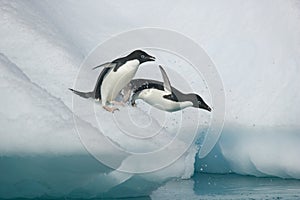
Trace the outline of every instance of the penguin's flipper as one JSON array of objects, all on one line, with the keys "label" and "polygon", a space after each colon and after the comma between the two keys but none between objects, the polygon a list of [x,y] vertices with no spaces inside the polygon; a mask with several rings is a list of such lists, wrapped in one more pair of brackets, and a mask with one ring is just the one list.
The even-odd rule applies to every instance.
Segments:
[{"label": "penguin's flipper", "polygon": [[131,100],[131,104],[134,108],[136,105],[135,101],[137,100],[137,98],[138,94],[136,93],[135,92],[132,96]]},{"label": "penguin's flipper", "polygon": [[160,70],[163,78],[164,84],[163,83],[164,87],[164,90],[170,93],[172,93],[172,88],[168,77],[165,71],[161,65],[159,65]]},{"label": "penguin's flipper", "polygon": [[102,64],[98,66],[92,68],[92,70],[94,70],[101,67],[106,68],[111,68],[115,67],[115,63],[109,62]]},{"label": "penguin's flipper", "polygon": [[77,95],[78,95],[84,98],[93,98],[93,92],[83,92],[79,91],[69,88],[69,90],[76,94]]},{"label": "penguin's flipper", "polygon": [[96,99],[101,99],[101,86],[103,81],[105,77],[110,71],[111,70],[113,69],[111,68],[104,68],[99,75],[97,79],[97,80],[96,84],[92,93],[94,93],[91,95],[93,95],[92,97]]}]

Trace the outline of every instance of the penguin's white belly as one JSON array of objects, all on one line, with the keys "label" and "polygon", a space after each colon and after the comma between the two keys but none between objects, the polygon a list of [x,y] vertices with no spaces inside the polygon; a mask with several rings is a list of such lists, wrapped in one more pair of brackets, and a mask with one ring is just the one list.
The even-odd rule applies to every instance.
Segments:
[{"label": "penguin's white belly", "polygon": [[134,60],[132,61],[128,61],[115,72],[114,73],[113,68],[107,75],[104,79],[101,86],[101,96],[103,106],[106,102],[110,102],[114,100],[122,89],[132,80],[136,73],[139,65],[139,61],[138,60]]},{"label": "penguin's white belly", "polygon": [[156,89],[143,89],[138,96],[139,99],[142,99],[149,104],[161,110],[172,112],[184,109],[184,108],[189,107],[193,105],[193,103],[189,101],[180,102],[176,102],[165,98],[162,96],[170,94],[168,92]]}]

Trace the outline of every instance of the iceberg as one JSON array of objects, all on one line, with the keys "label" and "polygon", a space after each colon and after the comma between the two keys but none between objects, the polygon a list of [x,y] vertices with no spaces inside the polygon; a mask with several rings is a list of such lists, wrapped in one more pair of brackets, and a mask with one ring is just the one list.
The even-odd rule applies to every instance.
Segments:
[{"label": "iceberg", "polygon": [[[107,2],[89,1],[85,2],[57,1],[26,1],[2,0],[0,4],[0,89],[0,198],[63,198],[135,197],[146,196],[169,180],[179,178],[188,179],[196,172],[221,173],[236,173],[245,175],[266,176],[300,179],[300,163],[298,157],[300,137],[299,128],[300,103],[299,64],[300,27],[299,5],[298,1],[258,1],[240,2],[235,0],[224,2],[181,2],[165,1],[158,7],[156,2],[147,2],[147,8],[142,2],[130,5],[123,1]],[[125,106],[115,116],[101,110],[98,102],[91,100],[84,100],[72,95],[67,88],[74,86],[80,70],[81,63],[98,44],[102,43],[118,33],[140,27],[155,27],[177,31],[193,39],[203,47],[215,64],[223,81],[226,98],[226,115],[220,139],[210,153],[205,158],[200,152],[208,129],[210,116],[206,113],[198,115],[201,123],[196,129],[192,116],[200,113],[190,110],[173,114],[147,113],[148,107],[140,102],[138,109]],[[81,89],[89,91],[85,86],[94,84],[98,74],[85,71],[81,80],[85,83]],[[209,94],[202,79],[199,83],[194,85],[209,99]],[[168,151],[151,155],[146,154],[160,148],[173,141]],[[133,118],[138,131],[131,129],[127,117]],[[151,137],[153,133],[159,133],[157,138],[143,141],[143,137]],[[182,118],[187,124],[180,129],[178,124]],[[86,104],[96,113],[85,112]],[[125,133],[134,133],[134,137],[129,140]],[[166,13],[165,7],[174,7]],[[150,8],[157,9],[154,16]],[[122,153],[115,150],[121,148]],[[176,158],[172,159],[173,152]],[[175,137],[179,131],[179,137]],[[77,106],[73,107],[75,101]]]},{"label": "iceberg", "polygon": [[271,176],[285,178],[294,178],[299,179],[300,175],[298,153],[300,149],[298,144],[300,140],[299,128],[291,126],[290,127],[280,126],[267,127],[263,126],[256,127],[256,126],[247,127],[239,125],[229,125],[224,128],[219,141],[212,151],[203,159],[197,159],[195,166],[196,171],[211,173],[236,173],[244,175],[251,175],[261,177]]},{"label": "iceberg", "polygon": [[[150,163],[157,164],[158,161],[164,161],[171,155],[159,154],[155,158],[144,155],[147,160],[139,160],[133,155],[117,152],[107,141],[104,135],[91,124],[73,115],[72,111],[59,99],[53,96],[30,80],[20,69],[5,56],[1,53],[0,57],[1,75],[1,90],[3,94],[0,124],[2,128],[0,137],[1,145],[1,167],[0,194],[1,198],[13,198],[22,197],[26,198],[47,197],[61,197],[82,198],[140,196],[148,195],[155,189],[168,180],[175,177],[188,178],[193,174],[193,165],[197,149],[187,146],[188,150],[183,153],[174,161],[165,164],[161,170],[153,170],[147,173],[133,173],[139,171],[135,167],[141,167],[144,171]],[[129,140],[123,144],[132,151],[145,151],[154,147],[157,148],[158,142],[161,143],[169,137],[166,133],[154,141],[150,140],[140,144]],[[114,122],[103,128],[110,129],[105,132],[116,143],[124,138],[117,137],[121,132],[113,128]],[[112,114],[100,109],[100,116],[104,120]],[[112,160],[116,169],[109,167],[107,163],[102,164],[101,160]],[[180,150],[180,146],[185,147],[185,142],[175,141],[174,147]],[[146,115],[140,112],[133,114],[145,121]],[[75,130],[74,121],[76,121],[76,128],[81,134],[79,138]],[[82,144],[82,140],[90,149],[89,153]],[[133,172],[126,172],[129,167]],[[176,152],[174,148],[170,152]],[[97,154],[101,158],[97,160]],[[125,114],[125,111],[118,114]]]}]

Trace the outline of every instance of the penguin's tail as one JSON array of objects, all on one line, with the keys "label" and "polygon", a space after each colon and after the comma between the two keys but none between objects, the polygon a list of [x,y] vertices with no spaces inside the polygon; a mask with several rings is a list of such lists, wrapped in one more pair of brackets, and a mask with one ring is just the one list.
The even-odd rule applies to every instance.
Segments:
[{"label": "penguin's tail", "polygon": [[94,92],[83,92],[79,91],[69,88],[69,90],[76,94],[77,95],[78,95],[84,98],[96,98],[94,96]]}]

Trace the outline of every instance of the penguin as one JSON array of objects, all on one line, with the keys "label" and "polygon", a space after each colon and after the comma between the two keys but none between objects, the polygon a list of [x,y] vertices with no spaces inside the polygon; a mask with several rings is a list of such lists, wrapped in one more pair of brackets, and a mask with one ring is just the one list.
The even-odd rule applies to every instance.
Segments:
[{"label": "penguin", "polygon": [[93,70],[100,67],[104,68],[98,77],[94,90],[90,92],[85,92],[77,91],[73,89],[69,88],[72,92],[84,98],[90,98],[101,99],[102,103],[102,107],[109,112],[113,112],[118,109],[114,107],[109,107],[109,104],[114,103],[115,99],[123,88],[132,80],[137,71],[139,66],[143,63],[151,61],[155,61],[155,57],[152,56],[141,50],[136,50],[124,57],[118,58],[110,62],[105,63],[100,65],[93,68]]},{"label": "penguin", "polygon": [[171,86],[169,79],[164,69],[160,66],[159,66],[163,79],[163,83],[155,80],[141,79],[133,79],[127,88],[127,90],[133,90],[133,94],[131,98],[131,105],[136,107],[135,101],[138,99],[142,99],[147,103],[161,110],[171,112],[179,111],[188,107],[193,107],[202,109],[206,110],[210,112],[212,110],[202,98],[197,94],[193,93],[185,94],[175,88]]}]

